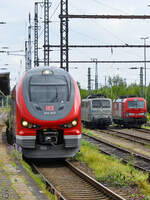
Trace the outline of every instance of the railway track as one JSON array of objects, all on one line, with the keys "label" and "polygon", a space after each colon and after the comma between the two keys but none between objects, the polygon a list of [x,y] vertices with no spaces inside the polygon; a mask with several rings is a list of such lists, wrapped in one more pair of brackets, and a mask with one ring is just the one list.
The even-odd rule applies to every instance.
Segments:
[{"label": "railway track", "polygon": [[[130,132],[125,131],[127,130],[123,131],[111,129],[106,129],[108,130],[95,130],[100,133],[102,132],[106,134],[108,134],[122,138],[129,140],[133,142],[136,142],[143,145],[150,145],[150,131],[148,132],[144,131],[143,129],[134,129],[132,130],[131,128]],[[141,134],[141,131],[142,130],[142,132],[145,134]]]},{"label": "railway track", "polygon": [[58,198],[60,200],[79,200],[83,199],[88,200],[97,200],[101,199],[106,200],[125,200],[125,199],[104,186],[74,166],[68,161],[67,161],[63,163],[47,164],[34,164],[34,168],[40,173],[46,182],[51,192],[53,191]]},{"label": "railway track", "polygon": [[150,123],[145,123],[147,124],[143,124],[146,126],[150,127]]},{"label": "railway track", "polygon": [[145,128],[141,128],[139,129],[135,129],[135,130],[146,133],[150,134],[150,130]]},{"label": "railway track", "polygon": [[100,151],[108,155],[114,155],[118,158],[123,160],[123,162],[127,163],[131,161],[132,159],[133,163],[133,166],[141,170],[150,172],[150,158],[144,156],[139,154],[137,154],[124,148],[122,148],[116,145],[112,144],[107,141],[105,141],[102,139],[96,138],[98,137],[90,136],[88,135],[83,133],[83,137],[82,138],[88,141],[97,145]]}]

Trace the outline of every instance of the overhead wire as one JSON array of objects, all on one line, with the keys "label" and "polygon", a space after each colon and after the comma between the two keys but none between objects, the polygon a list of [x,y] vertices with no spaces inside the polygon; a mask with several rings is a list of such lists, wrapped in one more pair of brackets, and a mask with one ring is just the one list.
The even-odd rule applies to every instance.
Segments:
[{"label": "overhead wire", "polygon": [[[54,10],[51,16],[50,17],[50,22],[53,22],[51,20],[55,14],[58,9],[60,5],[60,1]],[[42,29],[41,33],[39,35],[38,39],[40,39],[40,38],[43,34],[44,33],[44,29]]]},{"label": "overhead wire", "polygon": [[[113,32],[109,30],[101,24],[95,21],[91,20],[92,23],[100,25],[103,29],[104,30],[110,34],[115,38],[121,42],[122,43],[126,45],[127,44],[129,43],[127,42],[126,41],[121,39],[118,35],[114,34]],[[116,10],[123,12],[122,10],[118,9],[117,9],[106,4],[99,0],[93,0],[94,2],[104,5],[106,7]],[[73,32],[75,32],[82,35],[93,39],[92,37],[87,35],[88,34],[84,34],[78,31],[78,32],[73,30],[72,28]],[[127,54],[130,54],[131,56],[131,53],[127,53],[127,50],[125,50]],[[138,55],[132,54],[135,55],[136,57],[140,57]],[[78,9],[78,8],[75,7],[75,9],[79,10]]]},{"label": "overhead wire", "polygon": [[[112,37],[114,37],[120,41],[121,42],[125,44],[128,43],[124,41],[119,37],[115,34],[108,30],[104,27],[102,26],[105,31],[108,32],[114,36]],[[79,11],[79,9],[76,7],[74,7],[75,9]],[[100,3],[98,0],[92,0],[95,1]],[[87,34],[83,34],[81,35],[86,35],[87,38]],[[103,4],[106,6],[107,6],[107,4]],[[93,23],[94,23],[92,19],[91,21]],[[102,4],[103,3],[101,3],[101,4]],[[80,11],[80,12],[81,12],[82,11]],[[96,22],[95,21],[95,23],[96,23]],[[76,30],[76,32],[77,32],[77,31]],[[79,32],[78,31],[78,33],[79,33]],[[80,31],[80,33],[81,33],[81,32]],[[98,40],[97,39],[97,41],[98,41]]]},{"label": "overhead wire", "polygon": [[116,8],[105,3],[99,0],[92,0],[98,4],[100,4],[104,6],[105,7],[118,11],[122,13],[122,12],[126,14],[128,14],[126,12],[118,8]]},{"label": "overhead wire", "polygon": [[59,2],[55,9],[50,17],[50,21],[52,19],[58,9],[60,5],[60,2]]}]

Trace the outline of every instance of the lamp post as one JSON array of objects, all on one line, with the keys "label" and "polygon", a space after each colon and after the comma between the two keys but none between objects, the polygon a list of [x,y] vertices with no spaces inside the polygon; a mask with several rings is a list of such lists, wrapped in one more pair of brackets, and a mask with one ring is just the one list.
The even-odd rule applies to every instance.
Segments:
[{"label": "lamp post", "polygon": [[138,68],[140,67],[131,67],[128,69],[135,69],[133,70],[138,69],[140,69],[140,97],[143,97],[143,67]]},{"label": "lamp post", "polygon": [[150,38],[148,37],[141,37],[140,39],[144,40],[144,63],[145,77],[145,99],[147,99],[147,95],[146,82],[146,40]]},{"label": "lamp post", "polygon": [[97,58],[93,58],[91,59],[94,63],[95,61],[95,90],[98,90],[98,67]]}]

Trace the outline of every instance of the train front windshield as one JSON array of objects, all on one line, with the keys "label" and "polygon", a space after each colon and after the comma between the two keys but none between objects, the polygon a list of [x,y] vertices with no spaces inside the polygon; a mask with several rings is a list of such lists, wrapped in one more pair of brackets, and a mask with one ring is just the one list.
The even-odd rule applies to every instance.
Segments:
[{"label": "train front windshield", "polygon": [[31,102],[40,103],[47,103],[64,102],[69,101],[70,95],[70,91],[67,80],[66,79],[64,76],[53,75],[49,76],[34,75],[30,80],[29,87],[29,94],[30,100]]},{"label": "train front windshield", "polygon": [[34,85],[30,86],[30,101],[32,102],[45,103],[49,103],[47,102],[51,103],[64,101],[63,102],[69,101],[68,100],[68,91],[67,86],[56,86],[44,85],[46,86],[40,85]]},{"label": "train front windshield", "polygon": [[95,108],[110,108],[110,101],[108,100],[93,100],[92,103],[92,107]]},{"label": "train front windshield", "polygon": [[144,101],[128,101],[128,108],[144,108],[145,106]]}]

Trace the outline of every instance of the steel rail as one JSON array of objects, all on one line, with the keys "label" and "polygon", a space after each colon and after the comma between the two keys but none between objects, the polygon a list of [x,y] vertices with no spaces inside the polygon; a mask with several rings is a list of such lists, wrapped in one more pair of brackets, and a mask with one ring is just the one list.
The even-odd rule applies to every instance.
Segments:
[{"label": "steel rail", "polygon": [[134,157],[135,161],[134,159],[135,162],[133,166],[143,171],[145,171],[150,172],[150,158],[146,157],[141,154],[131,151],[122,147],[120,147],[107,141],[103,139],[102,139],[83,133],[83,139],[84,139],[90,142],[97,144],[99,148],[100,152],[104,153],[108,155],[114,155],[119,158],[123,159],[124,164],[125,163],[127,163],[131,160],[131,156]]},{"label": "steel rail", "polygon": [[[102,132],[108,134],[114,135],[118,137],[126,139],[130,141],[136,142],[143,145],[150,145],[150,139],[142,137],[142,136],[135,135],[131,134],[118,131],[117,130],[107,129],[108,130],[103,130],[101,131],[97,130],[95,131]],[[109,131],[111,132],[108,132]]]},{"label": "steel rail", "polygon": [[[61,181],[63,178],[67,180],[66,181],[63,186],[63,189],[62,186],[62,181],[58,187],[58,183],[56,183],[57,187],[61,189],[59,190],[63,190],[63,194],[61,192],[57,190],[54,183],[52,185],[50,178],[48,178],[44,175],[42,173],[41,167],[34,164],[32,165],[37,172],[42,176],[48,187],[50,191],[54,191],[53,192],[60,200],[71,199],[77,200],[82,199],[89,199],[87,190],[88,191],[90,192],[92,190],[90,189],[92,186],[93,190],[92,191],[96,194],[97,198],[95,199],[102,199],[121,200],[125,200],[124,198],[112,191],[95,180],[79,169],[72,164],[68,161],[65,161],[64,164],[65,168],[69,170],[77,177],[79,177],[79,179],[77,182],[73,183],[73,181],[75,178],[74,176],[72,180],[68,179],[64,171],[64,174],[60,174],[59,176]],[[78,182],[78,185],[80,181],[82,182],[83,186],[85,181],[86,185],[80,190],[82,191],[75,191],[79,188],[76,188]],[[50,168],[51,170],[51,165],[48,166],[50,167],[46,166],[45,169],[47,170],[47,173],[49,173]],[[68,196],[71,195],[69,198],[64,197],[65,195],[64,196],[65,193],[69,193]],[[59,173],[57,169],[59,169],[59,168],[56,164],[56,168],[55,171],[57,171]],[[66,188],[66,191],[64,191],[65,190],[64,187]],[[65,174],[65,177],[62,176]],[[81,190],[83,189],[84,187],[84,191]],[[43,170],[44,168],[45,167],[42,167]],[[91,195],[93,194],[88,193]],[[53,176],[55,176],[54,173]],[[70,180],[71,182],[71,183],[69,182]],[[69,183],[70,187],[68,185]],[[94,199],[94,198],[95,197],[91,198]],[[100,197],[99,195],[100,193]]]},{"label": "steel rail", "polygon": [[99,190],[104,192],[104,194],[106,194],[111,198],[115,200],[125,200],[125,199],[109,189],[97,181],[91,177],[89,176],[85,173],[76,167],[68,161],[66,161],[66,165],[73,171],[82,178],[95,187]]},{"label": "steel rail", "polygon": [[[139,131],[150,134],[150,130],[149,129],[141,128],[139,129],[134,129],[138,131]],[[148,125],[149,127],[150,125],[150,124]]]},{"label": "steel rail", "polygon": [[51,182],[50,184],[50,182],[40,171],[36,165],[32,163],[31,165],[34,170],[39,174],[40,174],[40,175],[43,179],[45,182],[47,186],[48,191],[52,193],[53,194],[54,194],[58,197],[60,197],[57,199],[62,200],[67,200],[56,188]]}]

